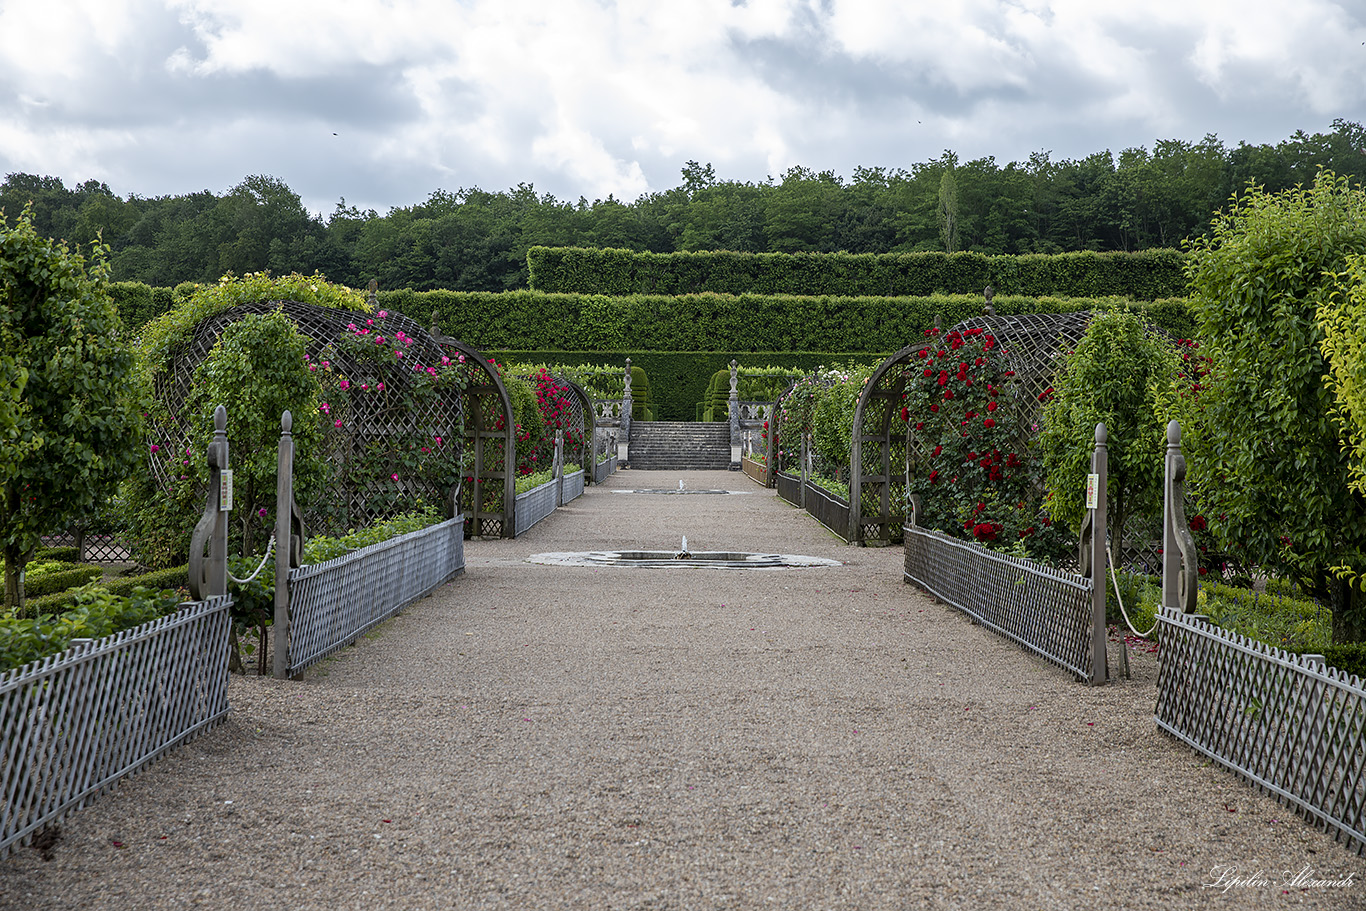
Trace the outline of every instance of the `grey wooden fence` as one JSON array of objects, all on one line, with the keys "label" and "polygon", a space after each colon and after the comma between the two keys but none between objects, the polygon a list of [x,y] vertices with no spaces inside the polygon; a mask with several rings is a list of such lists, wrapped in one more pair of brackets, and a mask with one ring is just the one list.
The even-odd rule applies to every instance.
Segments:
[{"label": "grey wooden fence", "polygon": [[1220,628],[1202,616],[1166,606],[1159,611],[1159,668],[1156,722],[1159,727],[1325,827],[1359,854],[1366,845],[1366,691],[1360,678],[1322,665],[1319,657],[1291,654]]},{"label": "grey wooden fence", "polygon": [[516,535],[520,535],[551,514],[558,507],[557,499],[559,483],[558,477],[515,496],[515,515],[514,526]]},{"label": "grey wooden fence", "polygon": [[289,571],[289,616],[286,673],[291,676],[355,640],[366,631],[464,571],[463,516],[458,517],[412,532],[319,564],[298,567]]},{"label": "grey wooden fence", "polygon": [[977,543],[957,540],[935,531],[909,526],[905,527],[905,580],[913,583],[995,631],[1088,681],[1093,677],[1092,579],[990,550]]},{"label": "grey wooden fence", "polygon": [[566,473],[563,478],[563,491],[561,501],[562,505],[570,502],[583,494],[585,487],[585,471],[581,469],[574,472]]},{"label": "grey wooden fence", "polygon": [[0,731],[3,735],[3,762],[0,766],[0,857],[131,773],[137,772],[162,754],[222,720],[227,713],[229,597],[186,603],[173,615],[101,639],[90,641],[0,676]]}]

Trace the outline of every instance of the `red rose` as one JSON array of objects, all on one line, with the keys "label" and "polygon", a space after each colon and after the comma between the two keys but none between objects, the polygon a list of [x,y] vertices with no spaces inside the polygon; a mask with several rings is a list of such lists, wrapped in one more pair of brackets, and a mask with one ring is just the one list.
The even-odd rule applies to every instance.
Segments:
[{"label": "red rose", "polygon": [[930,407],[931,412],[937,413],[939,410],[939,406],[936,404],[932,404]]},{"label": "red rose", "polygon": [[[906,406],[902,406],[900,410],[900,417],[902,421],[908,421],[908,409]],[[766,424],[765,427],[766,430]]]},{"label": "red rose", "polygon": [[995,421],[991,418],[986,418],[983,423],[983,426],[987,428],[991,428],[995,426]]},{"label": "red rose", "polygon": [[932,455],[938,457],[942,452],[942,445],[937,445],[933,451]]},{"label": "red rose", "polygon": [[998,402],[992,401],[987,404],[987,412],[994,412],[998,407]]}]

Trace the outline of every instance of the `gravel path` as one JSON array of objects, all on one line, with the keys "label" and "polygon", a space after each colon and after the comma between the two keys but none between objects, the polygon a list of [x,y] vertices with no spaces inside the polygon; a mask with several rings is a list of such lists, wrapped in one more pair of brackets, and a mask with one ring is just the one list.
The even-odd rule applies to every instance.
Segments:
[{"label": "gravel path", "polygon": [[[1134,678],[1092,690],[902,583],[900,548],[846,548],[807,516],[738,474],[623,471],[514,541],[468,542],[466,574],[297,681],[234,678],[231,719],[68,819],[49,862],[30,848],[0,862],[0,908],[10,909],[739,908],[1366,908],[1366,863],[1287,810],[1158,732],[1153,721],[1155,658],[1132,652]],[[842,559],[843,567],[754,572],[536,566],[522,561],[534,552],[621,548],[674,549],[686,533],[691,549],[789,552]],[[690,488],[731,488],[741,496],[620,494],[623,488],[674,488],[681,477]],[[1282,880],[1308,867],[1315,879],[1352,879],[1351,886],[1282,889]],[[1266,882],[1210,890],[1221,866]]]}]

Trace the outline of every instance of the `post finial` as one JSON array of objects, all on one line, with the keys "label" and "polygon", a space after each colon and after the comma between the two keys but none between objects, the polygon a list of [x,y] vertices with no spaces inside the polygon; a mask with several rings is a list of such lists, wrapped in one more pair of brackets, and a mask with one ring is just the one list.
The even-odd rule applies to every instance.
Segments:
[{"label": "post finial", "polygon": [[226,429],[227,418],[225,406],[219,405],[215,408],[214,415],[214,425],[216,433],[224,433]]},{"label": "post finial", "polygon": [[1108,437],[1107,430],[1104,423],[1098,423],[1095,432],[1095,442],[1100,445],[1106,444]]},{"label": "post finial", "polygon": [[283,433],[288,434],[292,432],[292,416],[291,411],[287,410],[282,413],[281,422],[281,428]]},{"label": "post finial", "polygon": [[1167,440],[1169,445],[1174,446],[1179,446],[1181,438],[1181,429],[1178,421],[1174,419],[1169,422],[1167,429]]}]

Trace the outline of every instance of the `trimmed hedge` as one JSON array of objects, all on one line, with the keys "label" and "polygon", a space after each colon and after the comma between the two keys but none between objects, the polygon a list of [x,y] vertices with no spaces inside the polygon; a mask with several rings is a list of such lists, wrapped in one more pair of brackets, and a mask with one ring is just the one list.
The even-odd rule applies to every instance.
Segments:
[{"label": "trimmed hedge", "polygon": [[100,579],[104,573],[99,566],[73,564],[70,568],[57,569],[40,575],[25,576],[25,598],[26,604],[30,596],[36,598],[46,595],[66,591]]},{"label": "trimmed hedge", "polygon": [[80,563],[79,555],[75,546],[60,546],[58,547],[40,547],[34,552],[33,561],[55,561],[71,563]]},{"label": "trimmed hedge", "polygon": [[1185,295],[1184,254],[1170,248],[1135,252],[998,255],[929,252],[896,254],[743,253],[723,251],[656,253],[611,249],[533,246],[528,251],[529,287],[548,293],[681,295],[703,293],[821,296],[920,296],[946,294],[981,294],[989,284],[1004,295],[1085,297],[1126,296],[1142,301]]},{"label": "trimmed hedge", "polygon": [[[379,304],[425,323],[434,316],[442,332],[482,350],[613,352],[626,350],[728,352],[736,356],[771,351],[818,351],[894,352],[917,339],[939,314],[945,327],[982,312],[981,295],[945,295],[925,297],[816,297],[702,294],[677,296],[548,294],[533,291],[495,292],[401,291],[380,293]],[[995,311],[1002,315],[1132,307],[1179,337],[1188,337],[1194,326],[1184,299],[1138,303],[1122,297],[1082,298],[996,296]],[[652,382],[661,382],[650,369]]]},{"label": "trimmed hedge", "polygon": [[[112,579],[98,584],[98,588],[121,597],[131,596],[135,588],[141,587],[151,591],[174,590],[186,587],[188,583],[188,564],[175,567],[153,571],[138,575]],[[76,591],[72,589],[26,600],[26,612],[32,616],[42,616],[61,612],[71,605]]]},{"label": "trimmed hedge", "polygon": [[109,294],[114,303],[122,325],[129,330],[135,330],[156,317],[170,310],[175,302],[175,295],[172,288],[150,286],[140,282],[114,282],[109,285]]},{"label": "trimmed hedge", "polygon": [[1366,680],[1366,643],[1359,643],[1334,644],[1324,649],[1325,664]]},{"label": "trimmed hedge", "polygon": [[610,352],[536,350],[486,351],[500,361],[565,365],[596,364],[605,360],[623,363],[626,357],[631,357],[633,369],[639,366],[648,372],[655,419],[666,421],[689,421],[697,419],[697,402],[702,401],[712,376],[717,370],[728,369],[729,362],[734,356],[742,365],[785,367],[811,372],[819,366],[848,363],[879,364],[889,352],[851,353],[792,351],[772,351],[745,353],[706,351],[651,351],[629,350]]}]

